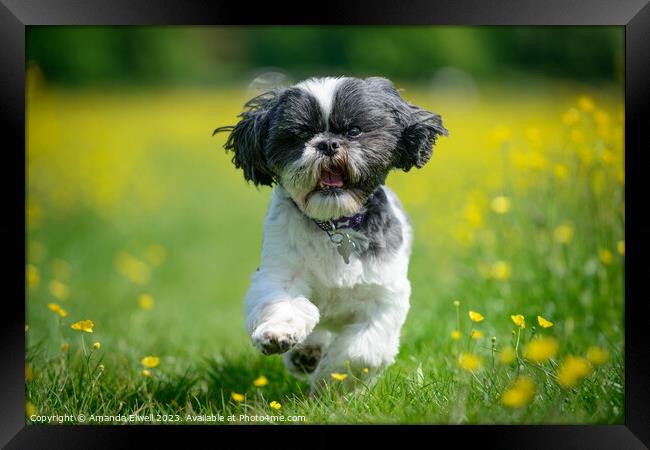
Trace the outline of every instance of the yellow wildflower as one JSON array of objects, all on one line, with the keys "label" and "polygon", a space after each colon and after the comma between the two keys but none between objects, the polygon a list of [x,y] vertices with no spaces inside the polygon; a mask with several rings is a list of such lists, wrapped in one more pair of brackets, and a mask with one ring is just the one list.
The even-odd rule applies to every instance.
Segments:
[{"label": "yellow wildflower", "polygon": [[149,263],[155,266],[160,266],[164,262],[166,255],[165,249],[161,245],[157,244],[152,244],[146,249],[145,257]]},{"label": "yellow wildflower", "polygon": [[461,336],[461,335],[460,331],[456,330],[453,330],[451,334],[451,338],[454,340],[460,340]]},{"label": "yellow wildflower", "polygon": [[523,315],[519,314],[517,315],[511,315],[511,319],[517,326],[521,328],[525,328],[525,318]]},{"label": "yellow wildflower", "polygon": [[591,371],[591,367],[588,361],[584,358],[573,356],[567,356],[560,364],[557,374],[557,378],[560,385],[565,388],[573,387],[580,379],[589,375]]},{"label": "yellow wildflower", "polygon": [[606,164],[611,164],[613,163],[615,159],[615,155],[612,151],[608,150],[604,150],[601,156],[602,161]]},{"label": "yellow wildflower", "polygon": [[607,249],[601,249],[599,252],[599,258],[601,262],[605,265],[608,265],[612,263],[613,259],[613,255],[611,251]]},{"label": "yellow wildflower", "polygon": [[506,126],[502,125],[495,128],[490,134],[490,139],[493,143],[497,144],[501,144],[511,139],[512,137],[512,133],[511,129]]},{"label": "yellow wildflower", "polygon": [[363,368],[362,371],[364,374],[368,374],[369,373],[369,369],[366,367],[367,368]]},{"label": "yellow wildflower", "polygon": [[61,347],[61,349],[63,352],[67,352],[69,349],[69,344],[67,343],[63,343]]},{"label": "yellow wildflower", "polygon": [[55,303],[48,303],[48,308],[53,312],[58,314],[62,317],[67,317],[68,315],[67,311],[66,311],[57,304]]},{"label": "yellow wildflower", "polygon": [[483,221],[483,218],[481,210],[479,206],[473,203],[470,203],[465,206],[464,215],[468,222],[472,225],[477,227],[481,225]]},{"label": "yellow wildflower", "polygon": [[141,361],[141,364],[148,368],[154,368],[158,366],[160,362],[160,358],[156,356],[146,356],[148,357],[144,357]]},{"label": "yellow wildflower", "polygon": [[37,415],[38,412],[36,407],[31,401],[27,401],[25,405],[25,412],[28,418],[34,415]]},{"label": "yellow wildflower", "polygon": [[49,284],[49,290],[52,296],[60,300],[64,300],[68,298],[70,293],[68,286],[60,281],[56,280],[52,280]]},{"label": "yellow wildflower", "polygon": [[472,330],[471,337],[473,339],[477,340],[481,338],[482,336],[482,335],[481,331],[477,330]]},{"label": "yellow wildflower", "polygon": [[541,141],[541,133],[538,127],[528,127],[525,131],[526,138],[532,143],[535,144],[539,144]]},{"label": "yellow wildflower", "polygon": [[269,404],[272,409],[279,410],[281,408],[281,404],[279,402],[275,401],[271,401],[270,404]]},{"label": "yellow wildflower", "polygon": [[261,376],[259,377],[253,381],[253,385],[256,387],[263,387],[267,385],[268,384],[268,380],[265,376]]},{"label": "yellow wildflower", "polygon": [[85,320],[74,323],[70,327],[74,330],[82,331],[90,333],[94,333],[93,332],[94,323],[90,320]]},{"label": "yellow wildflower", "polygon": [[555,228],[553,236],[555,241],[562,244],[566,244],[571,241],[574,233],[573,227],[569,224],[564,224]]},{"label": "yellow wildflower", "polygon": [[498,280],[505,281],[509,279],[512,272],[512,268],[508,262],[502,261],[496,261],[492,266],[490,271],[493,278]]},{"label": "yellow wildflower", "polygon": [[231,395],[231,399],[236,402],[239,403],[243,402],[245,400],[245,396],[243,394],[235,393],[237,392],[232,392]]},{"label": "yellow wildflower", "polygon": [[493,199],[491,203],[491,207],[494,212],[498,214],[504,214],[509,211],[511,206],[511,202],[509,198],[504,196],[498,196]]},{"label": "yellow wildflower", "polygon": [[145,310],[149,310],[153,308],[154,304],[154,300],[152,296],[148,294],[141,294],[138,298],[138,305],[141,309]]},{"label": "yellow wildflower", "polygon": [[492,266],[490,272],[491,276],[497,280],[506,281],[510,278],[512,270],[510,264],[506,262],[502,261],[496,261]]},{"label": "yellow wildflower", "polygon": [[101,345],[101,343],[100,342],[96,342],[93,344],[93,348],[96,349],[100,349]]},{"label": "yellow wildflower", "polygon": [[596,123],[596,130],[597,134],[601,137],[607,137],[609,133],[610,129],[610,116],[605,112],[601,110],[598,110],[593,113],[594,119]]},{"label": "yellow wildflower", "polygon": [[556,355],[559,348],[559,342],[553,338],[540,336],[542,337],[537,337],[531,340],[526,346],[523,353],[524,357],[534,362],[541,363],[546,361]]},{"label": "yellow wildflower", "polygon": [[527,164],[530,169],[535,170],[544,170],[547,165],[547,161],[544,155],[541,151],[532,151],[528,156],[527,160]]},{"label": "yellow wildflower", "polygon": [[516,357],[515,350],[511,347],[506,347],[506,348],[502,350],[499,359],[500,362],[504,364],[510,364],[515,361]]},{"label": "yellow wildflower", "polygon": [[625,242],[624,240],[620,240],[617,245],[617,249],[620,255],[624,256],[625,254]]},{"label": "yellow wildflower", "polygon": [[468,353],[464,353],[459,356],[459,365],[465,370],[471,372],[475,372],[479,370],[481,366],[481,360],[478,356]]},{"label": "yellow wildflower", "polygon": [[532,379],[526,376],[519,376],[514,382],[510,388],[503,392],[500,400],[503,405],[513,408],[519,408],[529,403],[533,398],[535,391],[535,385]]},{"label": "yellow wildflower", "polygon": [[595,104],[593,100],[589,97],[585,95],[579,98],[577,104],[578,102],[578,107],[582,110],[586,112],[592,112],[595,108]]},{"label": "yellow wildflower", "polygon": [[40,276],[38,268],[30,264],[28,264],[26,268],[26,279],[27,283],[30,288],[34,288],[39,285],[38,284],[40,280]]},{"label": "yellow wildflower", "polygon": [[150,270],[148,265],[134,257],[128,253],[122,251],[117,254],[115,258],[115,265],[120,273],[132,282],[138,285],[143,285],[147,284],[150,278]]},{"label": "yellow wildflower", "polygon": [[581,131],[577,129],[573,129],[570,134],[570,138],[573,143],[579,144],[584,142],[584,135]]},{"label": "yellow wildflower", "polygon": [[562,117],[562,122],[566,125],[571,126],[577,124],[580,120],[580,113],[577,109],[573,108],[570,108]]},{"label": "yellow wildflower", "polygon": [[592,346],[588,348],[586,354],[586,358],[594,365],[601,365],[607,362],[609,358],[609,352],[606,350],[596,346]]},{"label": "yellow wildflower", "polygon": [[473,311],[469,311],[469,317],[472,321],[476,322],[480,322],[484,320],[484,316],[481,314],[477,312]]},{"label": "yellow wildflower", "polygon": [[347,374],[337,373],[331,373],[331,377],[335,380],[340,381],[342,381],[346,379],[348,375]]},{"label": "yellow wildflower", "polygon": [[150,377],[151,376],[151,372],[149,370],[145,369],[143,369],[141,373],[142,373],[142,375],[146,377]]},{"label": "yellow wildflower", "polygon": [[602,110],[597,110],[593,113],[594,119],[595,121],[598,126],[602,128],[606,128],[610,123],[610,117],[608,113]]},{"label": "yellow wildflower", "polygon": [[537,318],[539,325],[543,328],[549,328],[553,326],[553,322],[547,320],[541,316],[538,315]]},{"label": "yellow wildflower", "polygon": [[64,281],[68,279],[70,274],[70,268],[67,262],[61,259],[53,260],[51,265],[53,274],[55,278],[59,280]]},{"label": "yellow wildflower", "polygon": [[568,176],[569,172],[568,168],[564,165],[560,164],[556,164],[554,167],[554,173],[557,178],[561,180],[565,180]]}]

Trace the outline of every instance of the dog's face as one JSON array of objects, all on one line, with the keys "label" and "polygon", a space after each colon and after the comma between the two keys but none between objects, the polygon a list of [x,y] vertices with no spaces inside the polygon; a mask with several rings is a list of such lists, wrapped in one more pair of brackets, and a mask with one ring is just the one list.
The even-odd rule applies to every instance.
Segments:
[{"label": "dog's face", "polygon": [[433,145],[440,134],[446,135],[440,116],[410,104],[403,100],[390,81],[382,78],[322,78],[308,80],[294,86],[265,93],[249,101],[239,123],[233,127],[223,127],[215,131],[232,131],[224,147],[234,152],[233,161],[237,168],[242,168],[246,179],[258,185],[272,185],[277,182],[285,188],[302,211],[314,219],[325,220],[358,212],[366,202],[371,193],[382,185],[390,169],[397,168],[407,171],[414,166],[420,168],[430,159]]}]

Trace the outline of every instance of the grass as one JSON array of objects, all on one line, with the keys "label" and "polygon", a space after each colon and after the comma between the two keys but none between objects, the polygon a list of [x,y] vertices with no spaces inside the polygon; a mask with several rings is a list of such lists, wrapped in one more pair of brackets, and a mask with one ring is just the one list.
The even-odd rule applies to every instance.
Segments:
[{"label": "grass", "polygon": [[[623,423],[624,187],[622,136],[622,90],[609,87],[546,85],[536,91],[481,86],[481,96],[473,105],[450,94],[407,88],[405,97],[442,115],[451,137],[441,140],[430,163],[420,171],[390,174],[388,183],[400,196],[414,223],[416,238],[409,272],[414,292],[397,359],[375,386],[352,393],[341,392],[336,382],[320,396],[309,396],[308,386],[285,373],[279,356],[265,357],[255,352],[243,327],[242,299],[260,254],[262,221],[271,190],[248,187],[220,148],[224,137],[209,137],[216,125],[231,124],[246,98],[243,89],[204,91],[122,92],[66,92],[47,87],[31,74],[28,94],[28,224],[26,398],[28,411],[51,415],[118,416],[117,423],[128,422],[128,415],[153,415],[152,421],[187,422],[200,415],[214,415],[218,423],[243,420],[243,416],[304,416],[304,423]],[[609,353],[604,365],[586,363],[586,375],[563,387],[558,381],[559,367],[569,354],[583,358],[593,345]],[[523,356],[533,334],[554,339],[560,350],[539,364]],[[517,405],[504,405],[504,394],[521,375],[533,381],[533,391],[519,382],[510,395]],[[458,361],[465,353],[481,359],[477,371],[465,370]],[[88,318],[94,322],[93,334],[71,329],[71,324]],[[161,358],[145,377],[141,360],[150,354]],[[507,348],[518,346],[513,362],[499,362]],[[526,328],[519,329],[510,318],[517,313],[526,316]],[[68,314],[65,318],[50,310],[47,303],[58,303]],[[553,321],[553,326],[542,330],[535,316]],[[269,383],[260,389],[251,383],[262,374]],[[469,310],[479,311],[486,320],[471,322]],[[150,294],[154,305],[138,304],[141,294]],[[246,395],[244,403],[231,400],[232,392]],[[479,340],[469,338],[473,329],[483,333]],[[271,400],[281,403],[279,411],[268,406]],[[461,333],[459,341],[451,338],[454,329]]]}]

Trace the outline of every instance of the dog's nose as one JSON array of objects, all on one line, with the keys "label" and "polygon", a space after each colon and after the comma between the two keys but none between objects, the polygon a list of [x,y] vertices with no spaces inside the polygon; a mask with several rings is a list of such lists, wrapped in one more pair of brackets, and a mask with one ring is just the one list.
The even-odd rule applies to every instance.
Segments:
[{"label": "dog's nose", "polygon": [[316,146],[322,153],[328,156],[332,156],[335,155],[340,147],[340,142],[335,139],[327,139],[319,142]]}]

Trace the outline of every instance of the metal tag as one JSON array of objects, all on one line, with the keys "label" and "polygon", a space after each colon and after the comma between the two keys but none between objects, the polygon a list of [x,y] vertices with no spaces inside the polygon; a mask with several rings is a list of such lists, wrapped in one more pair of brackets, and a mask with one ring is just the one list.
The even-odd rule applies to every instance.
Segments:
[{"label": "metal tag", "polygon": [[332,242],[336,244],[338,253],[341,255],[345,263],[349,264],[351,254],[356,248],[356,244],[350,237],[347,233],[336,232],[331,235]]}]

